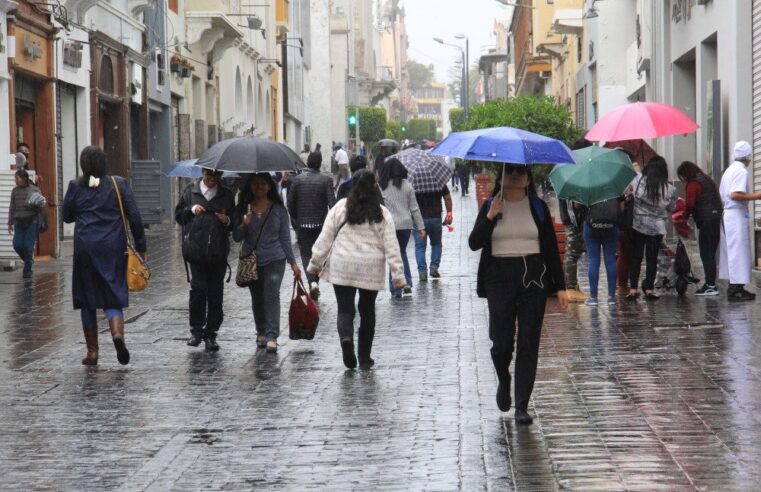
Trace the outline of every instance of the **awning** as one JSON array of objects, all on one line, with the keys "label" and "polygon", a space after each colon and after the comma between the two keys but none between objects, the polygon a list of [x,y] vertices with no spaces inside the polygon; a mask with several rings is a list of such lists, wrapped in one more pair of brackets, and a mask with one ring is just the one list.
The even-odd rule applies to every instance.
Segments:
[{"label": "awning", "polygon": [[551,26],[551,29],[557,33],[564,34],[578,35],[582,33],[583,29],[582,17],[583,13],[582,9],[560,9],[555,12]]}]

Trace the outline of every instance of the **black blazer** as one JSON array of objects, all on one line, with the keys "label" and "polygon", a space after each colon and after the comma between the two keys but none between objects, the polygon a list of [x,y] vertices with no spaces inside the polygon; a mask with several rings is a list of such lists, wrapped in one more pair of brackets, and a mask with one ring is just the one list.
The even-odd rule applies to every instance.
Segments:
[{"label": "black blazer", "polygon": [[[531,212],[539,233],[540,252],[549,274],[549,281],[546,285],[549,293],[553,293],[559,290],[565,290],[565,280],[558,250],[553,221],[546,203],[535,195],[529,195]],[[473,251],[482,250],[477,275],[477,295],[482,298],[486,297],[484,285],[484,277],[494,259],[491,253],[491,238],[496,222],[488,219],[487,214],[492,201],[491,197],[481,209],[469,237],[469,246]]]}]

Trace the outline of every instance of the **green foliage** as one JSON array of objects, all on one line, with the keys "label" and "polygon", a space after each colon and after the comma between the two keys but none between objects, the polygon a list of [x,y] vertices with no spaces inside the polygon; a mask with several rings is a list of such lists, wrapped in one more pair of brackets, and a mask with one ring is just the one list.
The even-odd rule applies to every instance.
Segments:
[{"label": "green foliage", "polygon": [[409,75],[410,87],[414,90],[424,86],[433,79],[433,70],[428,66],[414,60],[410,59],[407,62],[407,70]]},{"label": "green foliage", "polygon": [[569,145],[578,139],[584,131],[574,125],[572,115],[564,105],[556,104],[552,97],[521,96],[507,100],[499,99],[488,103],[471,106],[469,112],[469,119],[462,129],[469,130],[507,126],[522,129],[560,140]]},{"label": "green foliage", "polygon": [[[385,138],[387,118],[385,108],[359,106],[359,117],[360,139],[370,146],[374,145],[377,141]],[[351,138],[355,138],[356,132],[356,125],[349,127]],[[355,107],[350,105],[347,109],[348,114],[351,115],[355,113]]]},{"label": "green foliage", "polygon": [[386,123],[385,138],[393,139],[400,143],[402,139],[403,141],[402,123],[395,120],[391,120]]},{"label": "green foliage", "polygon": [[449,110],[449,118],[452,132],[461,131],[465,129],[464,109],[460,108],[453,108]]},{"label": "green foliage", "polygon": [[422,119],[413,119],[408,122],[406,137],[414,141],[419,140],[433,140],[436,136],[436,123],[434,120]]}]

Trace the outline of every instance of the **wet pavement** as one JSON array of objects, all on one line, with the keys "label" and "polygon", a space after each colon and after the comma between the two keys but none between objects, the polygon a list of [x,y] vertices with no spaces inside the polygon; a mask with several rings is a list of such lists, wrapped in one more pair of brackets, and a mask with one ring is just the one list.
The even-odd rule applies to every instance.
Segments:
[{"label": "wet pavement", "polygon": [[414,285],[414,296],[392,301],[387,293],[380,294],[373,371],[345,371],[335,331],[336,306],[330,285],[323,285],[321,323],[314,341],[290,341],[287,337],[287,310],[292,284],[287,278],[282,289],[282,332],[277,356],[256,350],[249,294],[230,283],[226,291],[226,319],[220,332],[221,352],[214,354],[187,347],[187,285],[176,231],[169,227],[153,229],[148,234],[154,281],[146,292],[132,296],[126,331],[133,362],[119,366],[102,320],[100,366],[88,369],[78,362],[85,350],[78,314],[70,307],[70,252],[60,260],[38,264],[33,281],[22,281],[21,272],[0,272],[0,422],[0,490],[310,490],[730,490],[758,490],[761,483],[761,336],[759,303],[730,304],[723,298],[678,298],[669,293],[657,302],[624,303],[593,308],[574,304],[566,313],[550,303],[542,339],[538,379],[530,408],[537,418],[531,427],[516,427],[511,413],[501,414],[494,403],[495,375],[490,362],[485,302],[474,295],[478,255],[467,250],[467,236],[476,212],[475,199],[455,197],[455,231],[445,232],[442,279]]}]

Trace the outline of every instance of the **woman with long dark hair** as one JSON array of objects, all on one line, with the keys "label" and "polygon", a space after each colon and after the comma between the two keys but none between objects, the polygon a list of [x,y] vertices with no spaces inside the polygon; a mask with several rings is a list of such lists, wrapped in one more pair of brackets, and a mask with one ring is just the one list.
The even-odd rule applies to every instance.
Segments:
[{"label": "woman with long dark hair", "polygon": [[686,211],[685,220],[692,216],[698,229],[698,244],[705,277],[704,285],[695,292],[697,296],[714,296],[720,294],[716,288],[717,260],[717,253],[719,245],[723,207],[718,188],[715,182],[694,163],[689,161],[683,161],[677,169],[677,174],[680,180],[686,183]]},{"label": "woman with long dark hair", "polygon": [[[381,205],[375,175],[370,171],[362,169],[353,175],[353,186],[348,198],[339,200],[326,217],[322,231],[313,247],[308,273],[320,276],[333,284],[338,306],[337,326],[345,367],[352,369],[356,367],[358,355],[360,369],[370,369],[374,364],[371,353],[375,330],[375,303],[378,292],[384,288],[385,264],[389,264],[394,286],[401,289],[405,284],[404,271],[392,215],[386,207]],[[360,316],[360,324],[358,332],[358,352],[354,352],[354,335],[355,299],[358,292],[359,296],[358,308]]]},{"label": "woman with long dark hair", "polygon": [[293,252],[291,244],[288,212],[282,201],[275,182],[269,173],[256,173],[248,178],[241,192],[236,210],[238,227],[234,228],[233,239],[237,242],[243,241],[241,256],[247,256],[255,251],[257,260],[258,279],[249,285],[252,302],[252,307],[257,336],[257,347],[264,348],[270,353],[277,353],[277,339],[280,333],[280,289],[284,275],[286,262],[290,265],[295,277],[299,279],[301,272]]},{"label": "woman with long dark hair", "polygon": [[520,424],[530,424],[533,420],[527,410],[536,375],[540,337],[547,297],[555,291],[561,308],[567,307],[568,301],[552,217],[546,204],[536,195],[532,177],[527,165],[505,164],[498,174],[493,194],[481,209],[469,238],[469,246],[474,251],[481,250],[477,281],[477,296],[487,298],[489,313],[489,335],[492,342],[491,355],[499,382],[496,397],[499,410],[507,412],[511,406],[509,368],[514,348],[517,328],[517,351],[515,367],[515,421]]},{"label": "woman with long dark hair", "polygon": [[658,156],[652,158],[647,164],[640,175],[634,178],[624,193],[634,199],[633,223],[630,235],[632,242],[632,251],[629,272],[630,289],[627,300],[636,300],[639,296],[638,285],[643,254],[646,262],[646,272],[642,287],[646,299],[651,300],[660,299],[653,288],[657,269],[657,258],[661,243],[666,231],[666,223],[669,213],[675,209],[676,189],[668,182],[668,167],[664,158]]},{"label": "woman with long dark hair", "polygon": [[[80,161],[82,176],[70,182],[64,198],[62,209],[63,220],[67,223],[75,222],[72,283],[73,308],[80,309],[82,324],[88,353],[81,363],[88,365],[98,365],[98,333],[96,309],[103,309],[109,324],[119,363],[125,365],[129,363],[130,355],[124,342],[124,320],[123,309],[129,305],[126,276],[127,266],[127,237],[121,214],[117,193],[111,176],[105,175],[106,155],[100,147],[88,146],[81,152]],[[123,178],[114,176],[122,199],[124,212],[134,239],[135,248],[143,260],[147,261],[146,242],[141,215],[128,182]]]},{"label": "woman with long dark hair", "polygon": [[[426,233],[423,220],[414,191],[407,179],[408,173],[406,168],[397,158],[389,158],[381,169],[379,183],[385,205],[392,214],[403,263],[406,282],[403,291],[411,294],[412,278],[407,252],[407,247],[412,231],[413,222],[420,234],[420,238],[424,238]],[[389,277],[389,287],[393,298],[402,298],[402,290],[394,287],[391,277]]]}]

